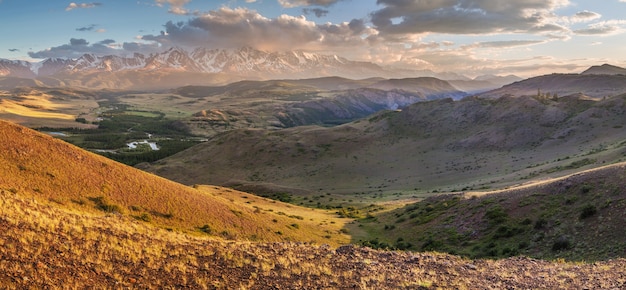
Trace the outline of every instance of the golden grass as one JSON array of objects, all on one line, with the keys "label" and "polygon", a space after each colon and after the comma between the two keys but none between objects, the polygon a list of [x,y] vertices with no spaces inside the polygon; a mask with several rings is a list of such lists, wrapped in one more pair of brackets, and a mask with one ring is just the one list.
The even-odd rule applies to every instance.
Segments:
[{"label": "golden grass", "polygon": [[31,197],[25,197],[0,187],[0,286],[12,289],[111,288],[270,289],[495,289],[566,289],[579,288],[600,289],[618,289],[626,284],[625,259],[590,264],[540,261],[527,258],[514,258],[500,261],[482,260],[473,261],[449,255],[430,253],[387,252],[349,246],[337,248],[300,243],[261,243],[234,241],[194,236],[163,230],[122,215],[89,213],[52,204],[41,203]]},{"label": "golden grass", "polygon": [[291,206],[277,202],[275,213],[255,209],[242,203],[235,203],[235,199],[246,194],[221,188],[210,188],[196,189],[178,184],[170,181],[115,162],[32,130],[0,121],[0,187],[40,201],[52,202],[79,211],[97,213],[111,212],[137,218],[162,227],[197,233],[203,232],[230,239],[241,239],[267,241],[282,241],[287,240],[326,243],[335,245],[349,242],[349,237],[339,232],[336,227],[319,227],[313,224],[323,220],[322,215],[311,221],[301,221],[285,215],[278,215],[279,208]]},{"label": "golden grass", "polygon": [[0,113],[4,113],[17,115],[26,117],[37,118],[50,118],[68,120],[74,120],[76,117],[72,115],[61,113],[50,112],[46,111],[52,109],[49,102],[43,102],[27,106],[24,104],[19,103],[9,100],[0,100]]},{"label": "golden grass", "polygon": [[[349,246],[334,248],[324,245],[284,242],[285,237],[298,238],[296,232],[306,232],[308,236],[318,234],[308,223],[329,222],[320,231],[338,228],[323,212],[289,206],[224,188],[200,186],[196,189],[180,185],[113,162],[30,130],[0,121],[0,287],[12,289],[114,288],[263,289],[428,289],[494,289],[521,288],[525,289],[618,288],[626,286],[626,260],[622,259],[592,264],[542,261],[525,258],[516,258],[498,261],[480,260],[473,261],[449,255],[430,253],[387,252]],[[227,230],[233,241],[185,232],[198,232],[195,227],[207,223],[214,231]],[[102,204],[119,206],[118,210],[106,214],[96,209],[93,197]],[[275,224],[284,231],[283,236],[263,235],[266,229],[276,230],[270,224]],[[274,243],[243,241],[258,232],[258,240],[282,242]],[[132,218],[140,214],[149,214],[152,219],[149,223]],[[175,226],[183,231],[168,231],[162,227]],[[292,227],[297,222],[300,229]]]},{"label": "golden grass", "polygon": [[76,123],[75,120],[78,116],[86,116],[92,113],[99,106],[91,93],[78,91],[57,89],[29,88],[24,88],[11,92],[0,92],[0,118],[31,127],[79,127],[84,128],[92,126],[87,124]]}]

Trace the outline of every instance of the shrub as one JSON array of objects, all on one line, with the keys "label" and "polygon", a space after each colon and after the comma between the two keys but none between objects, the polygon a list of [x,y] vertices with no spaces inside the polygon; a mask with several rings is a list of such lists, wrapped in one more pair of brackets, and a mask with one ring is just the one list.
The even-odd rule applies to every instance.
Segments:
[{"label": "shrub", "polygon": [[485,216],[492,224],[497,224],[502,223],[506,221],[508,217],[508,215],[501,206],[496,206],[491,208],[486,211]]},{"label": "shrub", "polygon": [[148,213],[144,213],[138,216],[133,216],[135,219],[140,220],[145,222],[149,222],[151,221],[151,217]]},{"label": "shrub", "polygon": [[89,198],[91,201],[95,203],[96,208],[108,213],[123,213],[121,207],[117,205],[113,204],[110,204],[104,196],[100,196],[98,197],[93,197]]},{"label": "shrub", "polygon": [[541,229],[545,228],[545,227],[547,224],[547,220],[543,219],[544,218],[540,218],[535,222],[534,227],[534,229],[538,230]]},{"label": "shrub", "polygon": [[566,237],[565,236],[561,236],[555,240],[552,247],[552,250],[555,251],[567,250],[571,248],[571,244],[570,240]]},{"label": "shrub", "polygon": [[594,215],[597,213],[597,210],[595,206],[590,204],[588,204],[582,208],[581,211],[580,215],[580,219],[585,219]]},{"label": "shrub", "polygon": [[212,230],[208,224],[206,224],[198,228],[201,232],[203,232],[207,234],[211,234],[212,232]]}]

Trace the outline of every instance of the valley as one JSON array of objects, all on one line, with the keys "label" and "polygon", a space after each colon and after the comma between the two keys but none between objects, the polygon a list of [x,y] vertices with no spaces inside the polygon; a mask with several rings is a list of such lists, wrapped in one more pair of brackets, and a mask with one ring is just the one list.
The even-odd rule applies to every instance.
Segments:
[{"label": "valley", "polygon": [[[294,282],[304,287],[355,285],[359,288],[462,288],[491,276],[489,287],[549,287],[559,289],[575,285],[597,288],[623,286],[626,281],[620,270],[626,256],[626,240],[618,234],[626,222],[624,179],[626,155],[626,93],[621,86],[623,75],[598,75],[592,70],[580,75],[550,75],[515,82],[498,89],[472,94],[455,87],[454,82],[431,77],[350,79],[341,77],[245,81],[219,85],[192,85],[152,90],[88,89],[42,85],[1,88],[0,120],[2,228],[6,230],[6,249],[0,255],[25,266],[5,271],[0,281],[8,285],[48,285],[73,272],[64,263],[90,271],[70,279],[82,285],[124,285],[130,287],[169,285],[197,288],[211,284],[217,288],[281,285]],[[43,244],[64,255],[60,261],[48,259],[27,267],[30,254],[54,255]],[[530,276],[529,269],[536,273],[561,272],[564,276]],[[71,251],[83,252],[84,259],[70,256]],[[106,252],[106,258],[92,248]]]}]

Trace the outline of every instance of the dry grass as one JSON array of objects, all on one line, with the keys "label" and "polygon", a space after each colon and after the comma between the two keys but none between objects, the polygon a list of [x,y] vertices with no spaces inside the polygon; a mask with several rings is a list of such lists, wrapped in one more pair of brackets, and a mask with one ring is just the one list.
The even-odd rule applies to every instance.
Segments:
[{"label": "dry grass", "polygon": [[301,289],[305,288],[346,289],[499,289],[515,288],[536,289],[615,289],[626,286],[625,259],[591,264],[541,261],[527,258],[517,258],[497,261],[485,260],[468,260],[453,256],[434,253],[387,252],[349,246],[337,248],[300,243],[256,243],[206,238],[165,231],[125,216],[110,214],[105,216],[68,209],[55,204],[45,204],[0,188],[0,286],[10,288],[47,288],[51,289],[72,288],[177,288],[204,289]]},{"label": "dry grass", "polygon": [[[511,187],[540,178],[556,177],[624,160],[626,131],[621,129],[626,120],[621,112],[626,109],[626,101],[622,95],[599,101],[593,101],[577,97],[563,97],[557,101],[530,97],[489,100],[470,98],[456,102],[443,100],[413,104],[399,112],[382,112],[367,119],[329,128],[306,126],[277,130],[233,130],[216,136],[209,141],[154,163],[143,166],[143,169],[182,183],[191,184],[201,181],[213,184],[227,184],[241,181],[253,185],[271,184],[277,187],[291,188],[294,195],[301,195],[297,191],[311,191],[308,197],[327,193],[346,196],[346,203],[335,196],[334,201],[322,200],[322,205],[348,204],[350,199],[359,201],[363,205],[396,199],[421,198],[444,192],[459,192]],[[317,201],[311,204],[305,201],[305,205],[315,206]]]},{"label": "dry grass", "polygon": [[9,120],[18,123],[32,127],[39,127],[43,126],[54,127],[88,127],[88,125],[77,123],[74,120],[80,115],[89,113],[98,107],[98,104],[90,93],[72,90],[33,88],[22,88],[9,92],[0,92],[0,117],[5,120]]},{"label": "dry grass", "polygon": [[[387,252],[349,246],[334,247],[300,242],[283,242],[288,238],[296,240],[315,240],[317,234],[339,227],[321,211],[311,211],[221,188],[200,186],[196,190],[123,166],[33,131],[0,121],[0,286],[11,289],[112,288],[267,289],[308,289],[313,288],[336,289],[478,289],[529,288],[534,289],[617,288],[626,286],[625,259],[590,264],[540,261],[523,257],[499,261],[479,260],[473,261],[449,255],[430,253]],[[198,225],[206,225],[213,231],[228,231],[226,236],[237,240],[229,241],[215,237],[196,234]],[[263,242],[244,241],[252,235]],[[151,216],[150,223],[134,217]],[[311,224],[329,222],[316,230]],[[281,236],[272,231],[277,229],[273,224],[284,231]],[[182,231],[168,231],[163,227],[174,227]],[[305,233],[307,239],[303,239],[298,232]]]},{"label": "dry grass", "polygon": [[40,201],[53,202],[66,208],[103,215],[107,212],[136,218],[161,227],[197,233],[203,232],[230,239],[270,241],[282,241],[287,240],[326,243],[335,245],[348,242],[349,238],[333,227],[318,227],[316,223],[333,218],[318,216],[314,220],[300,221],[286,215],[279,215],[280,207],[292,207],[278,202],[274,212],[258,210],[246,203],[234,201],[247,194],[222,188],[208,188],[196,189],[178,184],[167,180],[112,161],[37,132],[5,122],[0,122],[0,186],[11,192]]}]

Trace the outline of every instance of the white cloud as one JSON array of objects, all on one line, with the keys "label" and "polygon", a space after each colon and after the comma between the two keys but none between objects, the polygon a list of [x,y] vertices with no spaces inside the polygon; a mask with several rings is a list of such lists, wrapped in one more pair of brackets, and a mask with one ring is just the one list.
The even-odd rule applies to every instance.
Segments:
[{"label": "white cloud", "polygon": [[596,35],[600,36],[613,35],[624,33],[626,29],[626,20],[611,20],[590,24],[587,28],[575,30],[574,33],[580,35]]},{"label": "white cloud", "polygon": [[355,20],[339,24],[328,23],[319,25],[301,16],[282,15],[275,18],[267,18],[255,11],[244,8],[234,8],[223,7],[198,17],[193,18],[186,22],[173,23],[169,21],[165,26],[165,30],[159,35],[143,35],[144,40],[159,42],[166,47],[174,44],[182,46],[195,47],[237,48],[244,46],[250,46],[258,49],[274,51],[284,51],[298,49],[304,49],[322,51],[347,50],[366,45],[370,36],[375,35],[376,31],[365,25],[363,20]]},{"label": "white cloud", "polygon": [[185,5],[191,1],[192,0],[155,0],[157,6],[162,7],[163,7],[165,3],[170,5],[168,12],[173,14],[180,15],[187,15],[191,14],[188,10],[184,8]]},{"label": "white cloud", "polygon": [[82,3],[76,4],[78,3],[71,2],[65,9],[66,11],[70,11],[74,9],[81,8],[93,8],[99,6],[103,5],[102,4],[97,2],[91,3]]},{"label": "white cloud", "polygon": [[577,13],[573,16],[569,17],[566,21],[573,23],[587,22],[591,21],[596,20],[602,17],[602,15],[598,13],[590,11],[585,10]]},{"label": "white cloud", "polygon": [[[279,3],[282,7],[289,8],[297,7],[302,6],[329,6],[343,0],[278,0]],[[363,0],[358,0],[361,1]]]},{"label": "white cloud", "polygon": [[487,48],[510,48],[515,47],[535,45],[545,43],[548,41],[544,40],[510,40],[508,41],[498,41],[480,42],[465,46],[462,47],[466,49]]}]

